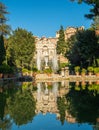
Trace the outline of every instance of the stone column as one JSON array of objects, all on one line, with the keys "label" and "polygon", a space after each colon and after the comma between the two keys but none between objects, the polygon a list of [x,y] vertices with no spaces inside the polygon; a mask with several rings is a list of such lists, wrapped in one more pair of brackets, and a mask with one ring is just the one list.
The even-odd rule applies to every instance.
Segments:
[{"label": "stone column", "polygon": [[69,77],[69,67],[65,67],[65,71],[64,74],[65,72],[65,77]]},{"label": "stone column", "polygon": [[61,76],[64,77],[65,76],[65,72],[63,67],[61,70]]}]

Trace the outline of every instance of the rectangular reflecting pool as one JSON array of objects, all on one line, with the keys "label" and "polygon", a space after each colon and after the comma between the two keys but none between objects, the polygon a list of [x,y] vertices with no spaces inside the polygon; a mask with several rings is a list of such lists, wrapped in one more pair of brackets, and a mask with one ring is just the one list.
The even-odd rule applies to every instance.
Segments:
[{"label": "rectangular reflecting pool", "polygon": [[99,128],[99,82],[94,82],[92,81],[88,82],[82,81],[84,82],[70,82],[67,80],[60,82],[48,82],[50,81],[44,82],[9,82],[0,83],[0,130],[66,130],[98,130]]}]

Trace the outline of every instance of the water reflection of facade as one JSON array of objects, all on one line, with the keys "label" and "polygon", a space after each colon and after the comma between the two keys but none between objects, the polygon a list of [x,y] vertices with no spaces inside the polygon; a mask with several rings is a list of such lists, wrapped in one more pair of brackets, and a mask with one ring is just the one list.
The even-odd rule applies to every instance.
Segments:
[{"label": "water reflection of facade", "polygon": [[48,112],[53,113],[57,113],[58,112],[57,107],[57,102],[58,88],[58,83],[53,83],[53,88],[52,89],[48,89],[48,87],[47,83],[37,83],[37,89],[38,87],[37,91],[36,100],[37,100],[36,107],[36,112],[38,113],[43,112],[41,113],[46,114]]},{"label": "water reflection of facade", "polygon": [[[36,112],[37,114],[41,112],[44,114],[51,113],[55,113],[57,117],[57,119],[61,120],[60,119],[60,115],[57,104],[57,97],[64,97],[69,91],[69,81],[67,80],[65,81],[63,81],[59,83],[57,82],[51,82],[53,83],[48,82],[44,83],[40,82],[42,83],[38,82],[37,85],[37,92],[33,93],[33,95],[35,98],[37,102],[36,103]],[[65,120],[67,120],[69,122],[73,123],[75,122],[75,118],[72,117],[67,111],[66,109],[65,114]]]}]

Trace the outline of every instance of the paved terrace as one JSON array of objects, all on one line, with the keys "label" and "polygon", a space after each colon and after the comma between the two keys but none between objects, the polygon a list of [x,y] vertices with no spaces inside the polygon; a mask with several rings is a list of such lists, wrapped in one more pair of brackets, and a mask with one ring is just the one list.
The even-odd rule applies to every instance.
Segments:
[{"label": "paved terrace", "polygon": [[79,75],[78,76],[76,75],[72,75],[64,76],[57,74],[53,74],[49,75],[45,74],[38,74],[35,76],[35,80],[38,81],[42,81],[40,80],[44,81],[48,81],[46,80],[53,81],[59,81],[63,80],[76,81],[84,81],[82,80],[86,81],[90,81],[89,80],[95,81],[99,80],[99,77],[95,76],[97,75],[87,75],[83,76]]}]

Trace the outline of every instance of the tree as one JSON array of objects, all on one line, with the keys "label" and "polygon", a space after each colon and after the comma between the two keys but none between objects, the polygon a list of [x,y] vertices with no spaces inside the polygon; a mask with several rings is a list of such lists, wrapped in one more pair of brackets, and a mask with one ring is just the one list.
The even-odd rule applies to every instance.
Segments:
[{"label": "tree", "polygon": [[0,66],[4,60],[6,55],[5,51],[4,42],[4,35],[8,34],[10,31],[10,27],[7,25],[6,24],[7,18],[4,16],[9,13],[6,11],[6,6],[2,3],[0,1]]},{"label": "tree", "polygon": [[71,36],[66,42],[67,42],[66,52],[65,56],[67,57],[71,64],[75,66],[79,66],[80,62],[80,58],[78,50],[76,46],[77,40],[77,36],[76,38],[77,34],[76,32],[76,34]]},{"label": "tree", "polygon": [[1,35],[0,38],[0,66],[5,59],[6,51],[5,52],[4,42],[3,35]]},{"label": "tree", "polygon": [[89,66],[99,66],[98,62],[99,56],[98,54],[99,50],[99,46],[97,42],[98,42],[98,40],[96,36],[95,35],[95,31],[91,30],[87,30],[83,32],[78,36],[79,43],[78,41],[78,45],[80,53],[80,54],[82,61],[83,67],[86,67],[86,65]]},{"label": "tree", "polygon": [[98,44],[99,42],[99,16],[96,16],[92,25],[92,27],[95,31],[96,35],[98,38]]},{"label": "tree", "polygon": [[6,24],[7,19],[5,15],[9,13],[5,10],[7,9],[5,5],[4,4],[0,2],[0,35],[4,35],[9,33],[9,30],[11,28],[7,25]]},{"label": "tree", "polygon": [[56,50],[57,48],[57,53],[60,54],[66,55],[65,54],[66,50],[66,46],[65,37],[63,26],[61,26],[59,32],[59,37],[57,42],[57,46]]},{"label": "tree", "polygon": [[35,48],[35,39],[32,34],[32,33],[27,31],[27,30],[19,28],[15,30],[9,39],[8,47],[7,51],[8,57],[8,62],[10,62],[11,64],[11,62],[19,68],[25,68],[30,69],[33,56],[34,56]]},{"label": "tree", "polygon": [[98,40],[96,36],[95,37],[95,32],[92,30],[87,30],[83,31],[80,31],[76,33],[76,35],[71,37],[68,41],[69,42],[68,47],[69,45],[68,49],[69,48],[67,53],[66,54],[72,65],[73,63],[76,66],[85,67],[85,68],[89,66],[98,66],[98,61],[99,57],[98,55],[99,49]]},{"label": "tree", "polygon": [[78,1],[78,3],[82,3],[83,2],[87,4],[92,6],[93,8],[90,9],[90,14],[87,14],[84,16],[90,19],[94,19],[96,17],[94,16],[99,16],[99,0],[70,0],[73,1]]}]

